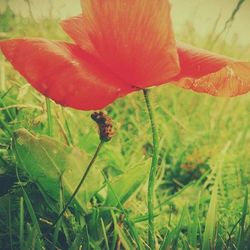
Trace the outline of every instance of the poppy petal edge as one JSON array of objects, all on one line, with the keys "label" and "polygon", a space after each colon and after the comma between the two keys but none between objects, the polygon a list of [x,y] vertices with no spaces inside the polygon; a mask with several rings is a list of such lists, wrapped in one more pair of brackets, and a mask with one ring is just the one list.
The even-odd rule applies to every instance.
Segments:
[{"label": "poppy petal edge", "polygon": [[99,63],[89,55],[85,53],[76,45],[63,42],[51,41],[45,39],[27,38],[25,39],[11,39],[0,42],[0,48],[5,56],[19,73],[37,90],[44,95],[50,98],[61,105],[83,110],[95,110],[103,108],[121,96],[125,95],[130,91],[122,89],[123,84],[110,73],[103,69]]}]

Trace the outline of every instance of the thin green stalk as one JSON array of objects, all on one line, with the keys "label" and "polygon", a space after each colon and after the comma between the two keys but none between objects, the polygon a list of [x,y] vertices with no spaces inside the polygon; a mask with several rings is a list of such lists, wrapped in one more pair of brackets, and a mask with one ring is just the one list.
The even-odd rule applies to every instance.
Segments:
[{"label": "thin green stalk", "polygon": [[9,128],[8,124],[3,120],[0,120],[0,129],[1,129],[5,132],[3,133],[10,135],[8,136],[12,136],[12,132]]},{"label": "thin green stalk", "polygon": [[103,235],[105,244],[106,250],[110,250],[109,243],[108,242],[108,238],[106,232],[105,226],[102,217],[101,219],[101,223]]},{"label": "thin green stalk", "polygon": [[[36,233],[34,235],[35,240],[38,232],[39,237],[40,236],[42,235],[40,227],[34,210],[31,202],[28,196],[28,195],[25,190],[20,179],[17,166],[16,167],[16,176],[19,184],[22,190],[25,203],[30,216],[32,222],[33,222]],[[43,239],[39,238],[37,242],[36,240],[36,244],[40,250],[43,246],[43,242],[40,241]],[[20,159],[19,156],[17,156],[17,159],[20,163]]]},{"label": "thin green stalk", "polygon": [[1,86],[0,84],[0,89],[1,91],[5,91],[6,89],[6,81],[5,72],[4,57],[2,56],[0,56],[0,61],[1,59],[0,64],[0,82]]},{"label": "thin green stalk", "polygon": [[[131,234],[132,234],[137,245],[138,249],[139,250],[143,249],[142,245],[141,244],[141,240],[140,242],[139,236],[133,225],[130,220],[129,216],[127,212],[124,208],[121,202],[112,186],[110,182],[102,170],[101,172],[107,184],[114,196],[117,201],[120,208],[122,212],[125,216],[125,222],[127,223],[128,227],[130,230]],[[111,249],[114,249],[115,245],[113,243]],[[115,241],[116,243],[116,240]]]},{"label": "thin green stalk", "polygon": [[8,199],[8,223],[10,243],[10,249],[13,250],[13,243],[12,234],[13,236],[12,229],[12,223],[11,208],[11,196],[9,196]]},{"label": "thin green stalk", "polygon": [[61,109],[62,110],[62,114],[64,121],[64,122],[66,129],[68,137],[69,142],[72,146],[74,144],[73,137],[70,129],[69,124],[67,120],[65,114],[63,106]]},{"label": "thin green stalk", "polygon": [[[57,248],[56,246],[58,239],[58,237],[61,225],[61,219],[60,219],[57,224],[54,232],[53,239],[53,244],[52,249],[56,249]],[[60,178],[60,188],[59,203],[59,210],[60,212],[63,208],[63,193],[62,178]]]},{"label": "thin green stalk", "polygon": [[24,206],[23,197],[21,197],[20,200],[20,221],[19,232],[20,248],[21,250],[24,249]]},{"label": "thin green stalk", "polygon": [[104,141],[100,141],[99,145],[98,146],[92,159],[86,169],[86,170],[83,175],[78,185],[70,198],[66,204],[64,208],[58,216],[52,225],[51,228],[53,228],[57,223],[63,215],[64,213],[67,209],[75,197],[85,180],[91,168],[91,167],[94,163],[104,143]]},{"label": "thin green stalk", "polygon": [[149,176],[148,185],[148,242],[150,249],[155,249],[155,237],[154,218],[154,198],[155,180],[158,162],[158,155],[159,151],[158,146],[158,135],[155,123],[154,113],[149,99],[149,90],[143,88],[143,92],[146,105],[151,125],[153,144],[153,153],[150,172]]},{"label": "thin green stalk", "polygon": [[[14,120],[14,118],[9,109],[6,109],[5,111],[8,116],[10,120]],[[1,107],[5,108],[6,106],[3,100],[2,99],[1,97],[0,99],[0,107]]]},{"label": "thin green stalk", "polygon": [[52,117],[51,106],[51,102],[47,97],[46,100],[46,104],[47,114],[48,130],[48,135],[51,136],[52,136],[53,132],[53,124]]}]

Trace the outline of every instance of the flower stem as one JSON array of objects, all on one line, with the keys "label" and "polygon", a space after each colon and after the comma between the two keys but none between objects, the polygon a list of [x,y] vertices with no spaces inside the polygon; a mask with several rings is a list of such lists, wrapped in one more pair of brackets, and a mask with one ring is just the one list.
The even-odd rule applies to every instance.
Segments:
[{"label": "flower stem", "polygon": [[148,243],[151,250],[155,249],[155,238],[154,219],[154,192],[155,178],[157,169],[158,161],[158,135],[155,123],[154,113],[150,102],[149,95],[149,90],[143,88],[143,92],[146,105],[151,125],[153,144],[153,153],[150,171],[148,185]]},{"label": "flower stem", "polygon": [[91,167],[94,163],[104,143],[104,141],[100,141],[100,142],[96,150],[94,155],[86,169],[78,185],[70,198],[66,204],[64,208],[58,216],[51,226],[52,229],[57,223],[63,215],[64,213],[67,209],[75,197],[85,180],[91,168]]},{"label": "flower stem", "polygon": [[47,114],[48,130],[48,135],[51,136],[52,136],[53,132],[53,128],[52,117],[51,106],[51,102],[48,97],[47,99],[46,97],[46,104]]}]

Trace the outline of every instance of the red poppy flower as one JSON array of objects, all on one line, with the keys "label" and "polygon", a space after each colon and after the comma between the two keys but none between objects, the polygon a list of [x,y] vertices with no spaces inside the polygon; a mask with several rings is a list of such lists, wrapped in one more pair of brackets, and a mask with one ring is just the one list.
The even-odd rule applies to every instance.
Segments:
[{"label": "red poppy flower", "polygon": [[186,46],[181,44],[176,46],[171,24],[170,7],[167,0],[154,1],[150,0],[109,0],[105,1],[99,0],[83,0],[83,14],[62,22],[62,27],[76,44],[40,39],[14,39],[0,42],[0,47],[5,56],[13,65],[28,81],[35,88],[46,96],[63,105],[84,110],[93,110],[102,108],[111,103],[116,99],[129,93],[140,89],[173,81],[177,85],[197,91],[215,95],[231,96],[245,93],[250,90],[250,81],[249,77],[250,63],[240,62]]},{"label": "red poppy flower", "polygon": [[192,47],[179,42],[177,45],[180,63],[181,72],[172,79],[176,85],[193,90],[197,92],[201,92],[216,96],[235,96],[244,94],[250,91],[250,62],[238,61],[234,59],[212,53],[205,50]]}]

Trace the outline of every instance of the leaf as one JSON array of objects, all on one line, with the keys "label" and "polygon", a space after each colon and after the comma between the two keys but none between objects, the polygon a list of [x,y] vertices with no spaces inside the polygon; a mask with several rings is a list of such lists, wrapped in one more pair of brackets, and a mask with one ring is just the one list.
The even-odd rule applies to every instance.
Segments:
[{"label": "leaf", "polygon": [[[65,200],[68,200],[78,184],[88,164],[89,160],[86,154],[77,148],[67,146],[47,136],[36,136],[23,129],[18,129],[13,136],[13,147],[15,155],[19,163],[20,167],[24,169],[32,181],[36,183],[42,190],[56,200],[59,200],[60,188],[60,180],[62,181],[62,185],[64,192],[64,196]],[[102,184],[102,176],[92,168],[85,182],[74,199],[83,210],[87,210],[87,204],[91,197],[98,191]]]},{"label": "leaf", "polygon": [[122,204],[129,199],[131,195],[135,193],[135,192],[139,187],[145,180],[148,175],[150,164],[143,162],[143,163],[135,167],[128,170],[128,171],[114,179],[114,180],[110,181],[111,189],[108,184],[108,192],[105,204],[108,206],[116,206],[118,203],[118,199]]}]

